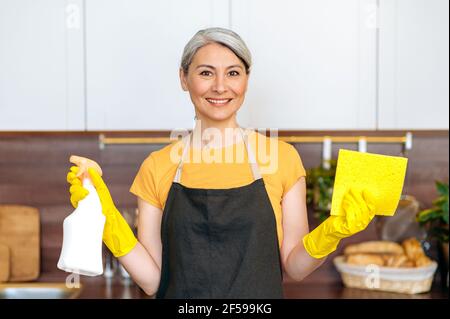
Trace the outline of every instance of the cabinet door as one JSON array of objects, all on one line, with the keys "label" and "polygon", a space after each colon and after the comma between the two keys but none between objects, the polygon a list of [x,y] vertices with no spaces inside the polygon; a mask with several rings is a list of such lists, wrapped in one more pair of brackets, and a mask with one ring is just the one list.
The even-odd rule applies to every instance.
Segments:
[{"label": "cabinet door", "polygon": [[384,129],[449,129],[449,123],[449,18],[449,0],[380,0],[380,21],[379,88],[380,92],[379,103],[379,128]]},{"label": "cabinet door", "polygon": [[0,130],[14,131],[45,130],[84,130],[84,115],[83,54],[83,43],[82,0],[76,1],[42,0],[38,1],[24,0],[1,0],[0,5]]},{"label": "cabinet door", "polygon": [[148,1],[100,0],[87,3],[87,30],[86,34],[87,52],[87,125],[89,130],[163,130],[177,128],[191,128],[193,124],[194,108],[187,93],[182,90],[179,79],[179,67],[184,46],[199,29],[212,26],[229,27],[229,8],[227,0],[204,0],[188,1],[182,0],[160,1]]},{"label": "cabinet door", "polygon": [[249,0],[245,1],[231,0],[231,27],[243,37],[252,52],[254,63],[246,100],[246,104],[250,109],[252,125],[259,127],[276,127],[282,129],[374,129],[376,125],[376,16],[377,12],[376,1],[368,0]]}]

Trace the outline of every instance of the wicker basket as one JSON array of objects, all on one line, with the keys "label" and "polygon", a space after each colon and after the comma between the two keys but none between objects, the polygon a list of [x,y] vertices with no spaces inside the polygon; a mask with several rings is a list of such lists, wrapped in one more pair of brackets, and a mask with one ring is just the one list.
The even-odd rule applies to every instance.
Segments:
[{"label": "wicker basket", "polygon": [[353,265],[345,263],[345,256],[339,256],[333,259],[334,264],[339,272],[346,287],[393,292],[399,293],[412,294],[421,293],[430,291],[435,272],[437,268],[437,263],[433,261],[430,265],[424,267],[412,268],[401,268],[383,267],[375,265],[362,266],[360,265]]}]

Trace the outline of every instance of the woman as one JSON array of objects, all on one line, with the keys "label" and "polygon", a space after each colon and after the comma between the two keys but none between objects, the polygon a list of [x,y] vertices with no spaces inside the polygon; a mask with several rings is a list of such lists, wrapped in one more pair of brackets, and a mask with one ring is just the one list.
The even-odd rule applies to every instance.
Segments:
[{"label": "woman", "polygon": [[[369,194],[351,189],[343,199],[343,216],[329,218],[311,233],[308,228],[306,202],[305,172],[296,149],[287,143],[268,138],[254,131],[242,129],[237,123],[236,115],[244,100],[251,68],[251,55],[241,38],[229,29],[211,28],[199,31],[189,42],[184,49],[179,75],[183,90],[188,91],[195,108],[197,122],[192,134],[153,153],[143,162],[130,191],[137,196],[139,213],[137,240],[115,206],[108,190],[101,177],[93,170],[88,170],[99,194],[106,220],[103,240],[138,285],[148,294],[163,298],[283,298],[282,271],[294,279],[300,281],[322,264],[328,254],[335,250],[340,240],[364,229],[374,216],[374,207]],[[236,150],[244,148],[244,161],[237,163],[208,163],[195,161],[196,155],[208,151],[221,152],[228,149]],[[275,170],[262,174],[261,160],[254,160],[260,149],[256,139],[275,146],[276,154],[272,158],[278,163]],[[78,167],[72,167],[66,179],[71,183],[71,199],[74,207],[87,193],[76,176]],[[192,142],[198,133],[202,138],[211,130],[219,133],[219,138],[207,144]],[[231,129],[232,142],[221,144]],[[179,150],[183,152],[174,160],[174,156]]]}]

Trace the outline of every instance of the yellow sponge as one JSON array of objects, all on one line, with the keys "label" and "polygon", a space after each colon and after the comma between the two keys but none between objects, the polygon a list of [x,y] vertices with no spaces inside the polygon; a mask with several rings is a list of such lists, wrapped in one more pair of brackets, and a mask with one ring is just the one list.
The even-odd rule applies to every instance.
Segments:
[{"label": "yellow sponge", "polygon": [[372,193],[376,199],[377,215],[393,216],[396,211],[402,192],[407,165],[407,158],[359,152],[341,149],[339,151],[333,193],[331,210],[330,214],[336,216],[340,215],[340,209],[342,198],[349,188],[366,189]]}]

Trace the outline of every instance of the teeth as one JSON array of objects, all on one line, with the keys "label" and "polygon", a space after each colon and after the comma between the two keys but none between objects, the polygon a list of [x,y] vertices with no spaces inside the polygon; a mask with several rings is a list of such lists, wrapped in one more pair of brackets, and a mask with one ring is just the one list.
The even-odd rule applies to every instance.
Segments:
[{"label": "teeth", "polygon": [[207,99],[208,102],[216,104],[225,104],[231,100],[229,99],[224,99],[220,100],[212,99]]}]

